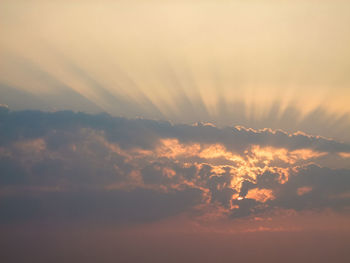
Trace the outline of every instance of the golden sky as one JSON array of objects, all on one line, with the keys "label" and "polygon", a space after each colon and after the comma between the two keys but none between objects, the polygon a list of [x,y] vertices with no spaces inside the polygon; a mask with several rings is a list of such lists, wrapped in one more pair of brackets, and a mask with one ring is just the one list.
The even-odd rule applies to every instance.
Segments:
[{"label": "golden sky", "polygon": [[[293,129],[289,122],[300,123],[298,128],[316,134],[323,130],[309,127],[302,120],[314,119],[313,127],[329,125],[323,135],[349,140],[344,129],[349,128],[349,118],[350,76],[349,72],[350,50],[350,2],[335,0],[278,1],[274,0],[250,1],[229,0],[179,1],[137,1],[10,1],[2,0],[0,27],[2,34],[0,42],[0,82],[6,89],[1,87],[4,99],[0,102],[13,108],[72,109],[94,112],[105,111],[117,116],[156,118],[188,123],[199,121],[209,121],[221,125],[239,124],[259,128],[267,127]],[[20,101],[12,92],[13,88],[25,91],[32,100]]]}]

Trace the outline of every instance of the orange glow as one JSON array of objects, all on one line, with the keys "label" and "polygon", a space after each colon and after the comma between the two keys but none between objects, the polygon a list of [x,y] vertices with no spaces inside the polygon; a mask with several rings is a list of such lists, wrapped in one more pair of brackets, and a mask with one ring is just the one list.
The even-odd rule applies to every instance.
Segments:
[{"label": "orange glow", "polygon": [[[282,184],[288,181],[290,170],[294,168],[289,165],[299,165],[308,160],[322,156],[327,153],[318,152],[308,149],[302,149],[291,151],[284,148],[266,147],[262,147],[258,145],[254,145],[249,149],[245,151],[243,155],[239,155],[228,150],[221,144],[180,143],[178,139],[168,138],[160,140],[159,146],[153,151],[138,150],[137,153],[141,155],[170,158],[175,159],[179,158],[187,160],[187,164],[199,162],[197,158],[204,159],[202,163],[209,163],[213,174],[219,174],[224,173],[223,167],[230,168],[232,176],[231,187],[238,192],[240,191],[243,181],[248,180],[253,183],[256,182],[257,176],[267,172],[274,173],[279,175],[278,180]],[[201,163],[198,163],[197,169],[201,169]],[[268,197],[260,197],[259,200],[264,200]],[[164,175],[168,177],[172,174],[168,173]],[[272,197],[267,192],[266,196]]]},{"label": "orange glow", "polygon": [[299,149],[301,150],[297,150],[293,151],[290,153],[292,158],[296,161],[299,159],[306,160],[314,158],[317,158],[323,156],[327,154],[326,152],[319,152],[313,151],[309,149]]},{"label": "orange glow", "polygon": [[181,156],[184,157],[197,156],[200,150],[200,145],[198,144],[189,144],[189,145],[178,143],[180,142],[176,139],[163,139],[160,141],[161,145],[156,150],[157,155],[161,157],[174,158]]},{"label": "orange glow", "polygon": [[176,172],[172,169],[166,167],[164,168],[163,169],[163,175],[164,175],[169,178],[171,178],[175,176],[176,174]]},{"label": "orange glow", "polygon": [[341,153],[338,154],[343,158],[350,158],[350,153],[343,152]]},{"label": "orange glow", "polygon": [[301,196],[308,193],[312,191],[312,187],[301,187],[297,189],[297,193],[300,197]]},{"label": "orange glow", "polygon": [[277,157],[283,160],[287,161],[286,157],[288,152],[287,151],[287,150],[282,148],[266,147],[261,147],[258,145],[254,145],[253,147],[252,145],[251,151],[254,157],[257,157],[258,160],[266,160],[271,161],[277,158]]},{"label": "orange glow", "polygon": [[[286,183],[290,176],[291,171],[296,172],[298,168],[313,159],[324,155],[327,153],[318,152],[308,149],[302,149],[291,151],[285,148],[267,147],[262,147],[258,145],[254,145],[249,148],[242,154],[233,153],[227,149],[224,145],[217,143],[211,144],[189,143],[181,143],[178,139],[172,138],[161,139],[154,150],[135,149],[123,149],[116,144],[109,143],[99,134],[94,133],[93,136],[107,147],[110,151],[123,156],[126,162],[130,162],[142,159],[146,157],[151,159],[166,158],[174,160],[184,168],[196,167],[195,176],[192,180],[181,178],[182,183],[171,184],[170,188],[182,189],[185,185],[200,188],[204,191],[206,188],[201,182],[202,178],[200,171],[207,165],[208,167],[207,176],[221,176],[227,172],[231,175],[231,179],[229,187],[236,191],[236,193],[240,193],[244,181],[249,181],[254,184],[257,182],[257,178],[265,173],[275,174],[277,179],[280,184]],[[275,198],[272,191],[267,189],[253,189],[248,192],[246,198],[254,199],[262,203]],[[137,185],[147,188],[140,175],[140,171],[134,171],[130,180],[128,187]],[[170,167],[164,167],[154,166],[154,169],[158,169],[164,177],[171,179],[176,176],[176,171]],[[300,187],[297,192],[298,195],[303,195],[313,190],[308,187]],[[238,194],[234,194],[231,199],[238,200],[244,199]],[[120,172],[118,166],[115,167],[116,172]],[[42,145],[38,141],[33,145]],[[162,188],[161,191],[167,191]]]},{"label": "orange glow", "polygon": [[254,199],[259,202],[265,203],[266,201],[275,199],[275,196],[273,195],[273,191],[269,189],[257,189],[257,188],[249,190],[245,198]]},{"label": "orange glow", "polygon": [[318,152],[308,149],[301,149],[292,151],[288,151],[288,150],[284,148],[266,147],[261,147],[258,145],[254,145],[251,149],[252,154],[254,158],[251,159],[252,162],[259,162],[263,161],[264,164],[268,164],[273,161],[281,161],[287,164],[294,164],[299,161],[311,159],[321,157],[327,153],[322,152]]},{"label": "orange glow", "polygon": [[244,162],[243,158],[238,155],[235,155],[228,151],[226,149],[223,145],[219,144],[214,144],[205,148],[199,153],[199,157],[207,159],[218,158],[223,158],[227,160],[243,163],[241,162]]},{"label": "orange glow", "polygon": [[[209,159],[222,158],[229,161],[240,162],[244,162],[244,160],[240,155],[236,155],[229,151],[221,144],[201,145],[197,143],[185,144],[181,143],[176,139],[161,139],[160,142],[160,146],[156,148],[156,154],[161,157],[173,158],[180,157],[197,157],[205,159]],[[147,154],[151,152],[145,152]]]}]

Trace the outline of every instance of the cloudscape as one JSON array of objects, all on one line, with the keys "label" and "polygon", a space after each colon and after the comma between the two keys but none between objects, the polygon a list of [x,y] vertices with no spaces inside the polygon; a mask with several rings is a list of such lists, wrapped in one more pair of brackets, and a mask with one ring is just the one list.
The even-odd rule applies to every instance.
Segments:
[{"label": "cloudscape", "polygon": [[348,72],[350,57],[350,5],[347,1],[313,0],[298,1],[182,0],[79,1],[57,0],[2,0],[0,4],[0,154],[0,260],[4,262],[306,262],[350,262],[350,80]]}]

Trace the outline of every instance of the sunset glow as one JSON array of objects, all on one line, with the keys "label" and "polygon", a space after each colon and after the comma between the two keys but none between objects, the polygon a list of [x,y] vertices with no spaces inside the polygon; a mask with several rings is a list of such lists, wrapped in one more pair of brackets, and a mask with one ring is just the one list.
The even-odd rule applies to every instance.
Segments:
[{"label": "sunset glow", "polygon": [[350,238],[350,2],[345,0],[51,0],[0,0],[0,262],[71,263],[119,262],[124,263],[207,263],[264,262],[275,263],[348,263]]}]

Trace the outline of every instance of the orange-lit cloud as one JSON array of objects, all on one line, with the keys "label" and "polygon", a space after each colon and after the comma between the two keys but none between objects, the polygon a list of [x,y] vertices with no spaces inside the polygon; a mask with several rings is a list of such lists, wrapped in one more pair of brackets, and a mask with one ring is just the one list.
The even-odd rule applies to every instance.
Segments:
[{"label": "orange-lit cloud", "polygon": [[297,193],[300,197],[301,196],[308,193],[312,191],[312,187],[301,187],[297,189]]},{"label": "orange-lit cloud", "polygon": [[339,155],[343,158],[350,158],[350,153],[339,153]]},{"label": "orange-lit cloud", "polygon": [[[130,213],[146,219],[143,209],[150,206],[154,198],[162,200],[149,216],[155,219],[183,213],[205,221],[256,216],[270,212],[274,209],[306,210],[317,208],[331,209],[345,211],[349,189],[348,170],[322,167],[323,162],[350,150],[350,145],[333,140],[301,133],[289,134],[283,131],[247,129],[243,127],[231,128],[220,128],[209,125],[173,125],[168,123],[139,119],[114,118],[107,115],[92,115],[69,112],[46,113],[42,112],[13,112],[4,109],[2,123],[11,133],[2,133],[0,163],[3,167],[1,194],[7,196],[14,196],[18,188],[18,194],[31,195],[36,191],[41,195],[52,193],[59,195],[61,191],[67,198],[61,212],[65,214],[65,205],[74,201],[74,194],[80,195],[79,200],[85,200],[85,195],[91,195],[97,205],[94,209],[115,199],[131,202],[132,206],[124,208],[121,202],[112,218],[119,220],[126,220],[118,209],[126,209],[125,216]],[[33,126],[23,126],[22,118],[27,118]],[[101,213],[101,218],[111,208],[107,205]],[[42,213],[53,213],[50,209]],[[49,123],[44,122],[47,118],[51,119]],[[79,204],[85,206],[83,201]],[[38,189],[50,189],[44,191]]]},{"label": "orange-lit cloud", "polygon": [[249,190],[246,196],[244,197],[248,198],[256,200],[256,201],[264,203],[265,202],[268,200],[272,200],[276,198],[275,197],[273,194],[273,191],[269,189],[260,189],[254,188],[256,189]]}]

